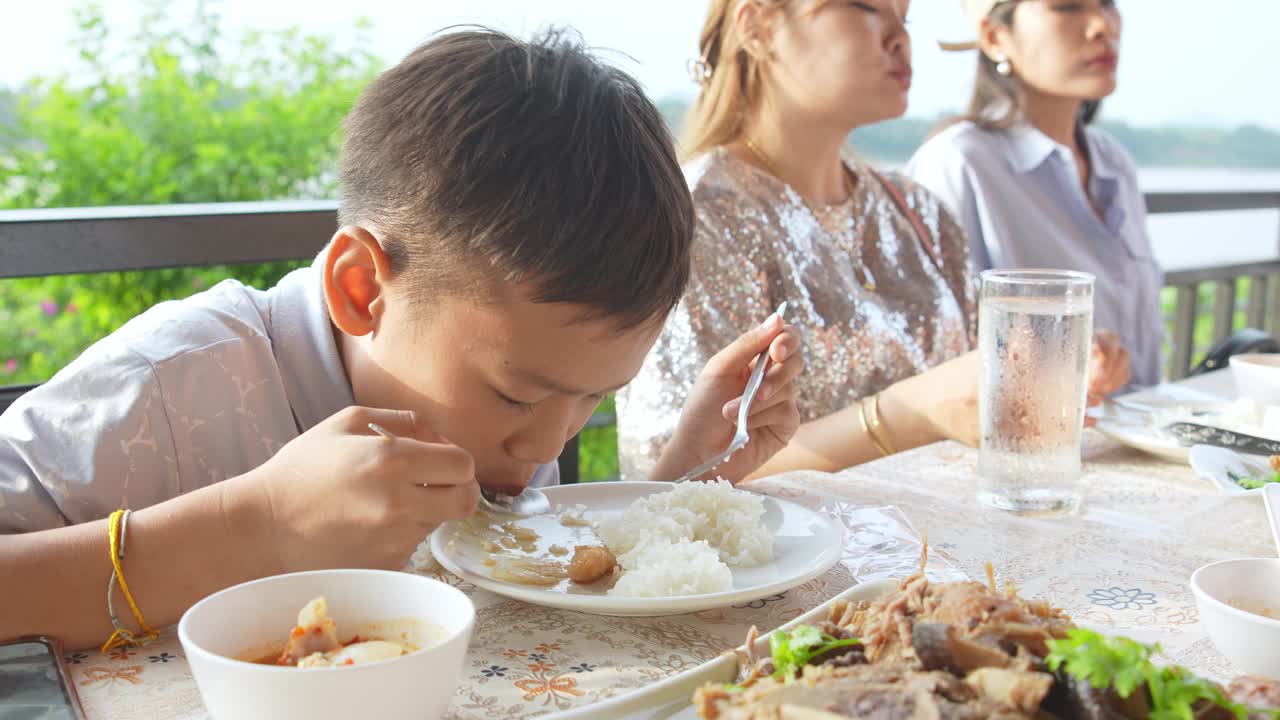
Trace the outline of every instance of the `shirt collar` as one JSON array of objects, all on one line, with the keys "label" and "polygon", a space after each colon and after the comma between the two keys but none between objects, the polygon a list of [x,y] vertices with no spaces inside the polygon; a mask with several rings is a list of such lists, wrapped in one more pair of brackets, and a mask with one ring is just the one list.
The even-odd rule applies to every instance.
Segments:
[{"label": "shirt collar", "polygon": [[284,382],[286,394],[300,432],[304,432],[339,411],[354,404],[353,391],[338,349],[323,292],[322,281],[327,247],[309,267],[294,271],[281,280],[268,294],[268,312],[274,354]]},{"label": "shirt collar", "polygon": [[1084,139],[1087,145],[1091,165],[1092,175],[1096,178],[1107,181],[1116,181],[1122,176],[1122,170],[1114,164],[1112,156],[1104,151],[1094,134],[1092,128],[1086,127],[1083,132]]},{"label": "shirt collar", "polygon": [[[1035,127],[1027,124],[1019,124],[1009,129],[1007,134],[1011,147],[1010,161],[1016,171],[1025,174],[1034,171],[1056,152],[1069,153],[1069,149],[1057,143]],[[1086,127],[1082,133],[1092,167],[1092,175],[1096,178],[1107,181],[1112,181],[1118,179],[1120,171],[1110,163],[1110,157],[1103,153],[1090,128]]]},{"label": "shirt collar", "polygon": [[1011,147],[1010,161],[1015,171],[1024,174],[1032,172],[1045,162],[1060,146],[1039,130],[1029,125],[1021,124],[1010,128],[1007,132],[1007,137]]}]

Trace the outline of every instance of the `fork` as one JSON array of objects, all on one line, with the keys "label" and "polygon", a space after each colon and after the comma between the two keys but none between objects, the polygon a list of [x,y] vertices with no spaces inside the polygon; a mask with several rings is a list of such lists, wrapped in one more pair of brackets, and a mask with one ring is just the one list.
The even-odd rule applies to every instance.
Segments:
[{"label": "fork", "polygon": [[[749,437],[747,424],[751,406],[762,383],[765,372],[769,363],[769,347],[758,356],[756,365],[749,378],[744,392],[738,414],[737,427],[734,437],[726,450],[694,468],[678,479],[673,483],[683,483],[697,478],[712,470],[727,460],[749,442]],[[779,318],[783,318],[788,304],[784,300],[775,313]]]}]

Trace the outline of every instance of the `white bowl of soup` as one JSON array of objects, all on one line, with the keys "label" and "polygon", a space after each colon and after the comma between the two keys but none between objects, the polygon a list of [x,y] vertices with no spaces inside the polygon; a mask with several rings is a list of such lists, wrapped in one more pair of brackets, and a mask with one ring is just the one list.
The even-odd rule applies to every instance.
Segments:
[{"label": "white bowl of soup", "polygon": [[274,720],[328,718],[436,718],[442,715],[457,687],[475,619],[474,605],[464,593],[442,582],[409,573],[369,570],[327,570],[276,576],[239,585],[207,597],[188,610],[179,623],[178,634],[206,708],[213,720]]},{"label": "white bowl of soup", "polygon": [[1245,673],[1280,680],[1280,558],[1254,558],[1222,561],[1203,566],[1193,574],[1190,585],[1195,597],[1201,622],[1214,645],[1235,667]]}]

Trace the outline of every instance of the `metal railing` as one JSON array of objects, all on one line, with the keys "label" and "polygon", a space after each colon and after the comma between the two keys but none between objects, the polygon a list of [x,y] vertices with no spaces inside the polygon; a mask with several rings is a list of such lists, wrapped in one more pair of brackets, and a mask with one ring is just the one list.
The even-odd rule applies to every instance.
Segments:
[{"label": "metal railing", "polygon": [[[9,278],[310,259],[324,246],[336,227],[336,201],[297,202],[291,201],[189,205],[110,207],[14,211],[0,211],[0,278]],[[1213,285],[1213,339],[1225,337],[1235,328],[1237,281],[1249,278],[1248,297],[1244,312],[1245,323],[1276,335],[1280,325],[1280,241],[1278,237],[1276,259],[1261,263],[1192,269],[1168,273],[1165,284],[1176,291],[1172,353],[1166,370],[1172,379],[1184,377],[1192,366],[1196,322],[1200,315],[1199,291],[1202,286]],[[1145,195],[1149,213],[1156,214],[1272,209],[1280,211],[1280,191],[1272,192],[1158,192]],[[563,480],[571,482],[578,480],[578,438],[573,439],[560,459]],[[0,387],[0,412],[32,386]],[[588,429],[614,424],[612,412],[592,417]]]},{"label": "metal railing", "polygon": [[[1176,292],[1172,332],[1169,339],[1170,353],[1165,370],[1171,380],[1184,379],[1193,369],[1197,322],[1201,319],[1200,288],[1211,285],[1213,295],[1211,317],[1211,342],[1216,343],[1241,327],[1237,321],[1237,294],[1242,288],[1241,280],[1247,279],[1247,295],[1243,315],[1243,326],[1261,329],[1276,337],[1280,328],[1280,237],[1277,237],[1275,259],[1254,263],[1189,269],[1166,273],[1165,285]],[[1250,210],[1280,210],[1280,192],[1257,192],[1147,193],[1146,200],[1149,214],[1199,213]]]}]

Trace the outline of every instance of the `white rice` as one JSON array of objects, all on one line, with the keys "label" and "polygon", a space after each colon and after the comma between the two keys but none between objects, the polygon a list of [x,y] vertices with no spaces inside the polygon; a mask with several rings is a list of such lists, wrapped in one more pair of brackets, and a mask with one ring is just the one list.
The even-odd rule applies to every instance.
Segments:
[{"label": "white rice", "polygon": [[621,561],[626,569],[610,592],[613,596],[652,597],[706,594],[732,590],[732,577],[730,569],[718,558],[716,550],[704,541],[674,543],[659,539],[637,547]]},{"label": "white rice", "polygon": [[418,544],[407,565],[406,571],[426,575],[435,574],[443,572],[443,568],[434,557],[430,544],[430,535]]},{"label": "white rice", "polygon": [[733,588],[729,566],[748,567],[767,562],[772,556],[772,537],[764,523],[764,501],[760,496],[736,490],[726,480],[707,483],[689,482],[636,501],[620,514],[597,521],[596,534],[617,555],[624,572],[611,594],[636,596],[666,596],[728,591]]}]

